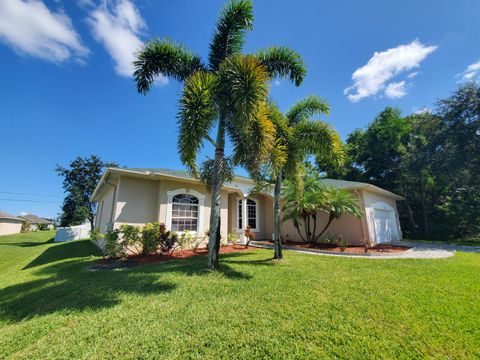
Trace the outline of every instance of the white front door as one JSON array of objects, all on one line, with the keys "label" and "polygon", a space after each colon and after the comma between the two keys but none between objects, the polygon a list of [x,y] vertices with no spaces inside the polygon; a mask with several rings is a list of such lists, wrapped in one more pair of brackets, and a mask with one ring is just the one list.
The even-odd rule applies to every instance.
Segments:
[{"label": "white front door", "polygon": [[387,210],[375,209],[374,212],[375,239],[376,244],[396,240],[397,236],[395,218],[393,210]]}]

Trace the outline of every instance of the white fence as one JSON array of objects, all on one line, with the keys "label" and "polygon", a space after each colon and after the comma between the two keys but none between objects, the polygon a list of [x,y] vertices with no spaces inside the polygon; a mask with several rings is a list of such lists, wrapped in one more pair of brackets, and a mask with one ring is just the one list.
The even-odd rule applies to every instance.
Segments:
[{"label": "white fence", "polygon": [[81,225],[69,227],[61,227],[57,228],[55,237],[54,242],[64,242],[81,239],[88,238],[90,235],[90,224],[86,223]]}]

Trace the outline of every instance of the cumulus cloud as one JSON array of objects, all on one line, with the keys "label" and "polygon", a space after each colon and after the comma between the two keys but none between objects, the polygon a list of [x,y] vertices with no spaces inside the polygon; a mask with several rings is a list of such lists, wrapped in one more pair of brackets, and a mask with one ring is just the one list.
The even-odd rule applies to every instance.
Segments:
[{"label": "cumulus cloud", "polygon": [[400,98],[406,95],[406,81],[403,81],[399,82],[393,82],[388,84],[385,89],[385,94],[388,98],[395,99]]},{"label": "cumulus cloud", "polygon": [[461,74],[462,78],[462,80],[468,81],[473,80],[479,75],[480,75],[480,60],[475,63],[469,65],[465,71]]},{"label": "cumulus cloud", "polygon": [[375,52],[366,65],[355,70],[352,76],[353,84],[344,90],[344,93],[351,102],[356,102],[379,93],[384,92],[386,96],[396,98],[403,96],[406,94],[404,81],[388,83],[390,80],[399,75],[419,67],[421,62],[430,54],[438,48],[437,46],[425,46],[417,40],[415,40],[409,44],[399,46],[379,52]]},{"label": "cumulus cloud", "polygon": [[88,50],[81,42],[80,37],[73,27],[71,20],[62,10],[56,12],[52,11],[40,0],[0,0],[0,41],[11,47],[19,54],[25,54],[53,62],[58,63],[71,59],[82,61],[84,57],[88,54]]},{"label": "cumulus cloud", "polygon": [[[135,5],[129,0],[118,0],[111,7],[107,2],[103,4],[91,11],[87,21],[96,40],[103,44],[109,54],[115,62],[115,69],[116,73],[122,76],[129,77],[133,75],[133,66],[134,54],[142,47],[143,43],[140,37],[144,29],[146,29],[146,24],[139,11]],[[164,77],[160,76],[157,83],[164,84],[169,81]]]}]

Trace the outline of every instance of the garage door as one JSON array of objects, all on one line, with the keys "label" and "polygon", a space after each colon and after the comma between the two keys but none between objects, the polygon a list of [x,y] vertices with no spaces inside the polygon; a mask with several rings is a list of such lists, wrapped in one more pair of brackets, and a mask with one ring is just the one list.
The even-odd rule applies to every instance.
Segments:
[{"label": "garage door", "polygon": [[394,210],[390,210],[374,209],[374,215],[375,237],[376,243],[382,243],[398,239],[397,232],[397,228],[395,218]]}]

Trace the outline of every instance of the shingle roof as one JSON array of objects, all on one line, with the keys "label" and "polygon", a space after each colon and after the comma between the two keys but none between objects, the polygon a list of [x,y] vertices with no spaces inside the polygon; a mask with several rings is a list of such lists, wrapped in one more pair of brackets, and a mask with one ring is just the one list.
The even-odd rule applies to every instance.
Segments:
[{"label": "shingle roof", "polygon": [[8,214],[3,212],[0,212],[0,219],[4,219],[15,220],[23,221],[24,220],[20,218],[13,215]]},{"label": "shingle roof", "polygon": [[[186,178],[190,179],[194,179],[188,171],[184,170],[176,170],[161,168],[126,168],[126,170],[136,171],[143,172],[148,172],[160,174]],[[236,178],[246,179],[247,180],[252,180],[248,177],[247,177],[239,175],[235,175]]]},{"label": "shingle roof", "polygon": [[49,220],[42,218],[32,214],[29,214],[25,215],[21,215],[20,218],[25,220],[32,224],[53,224],[53,222]]}]

